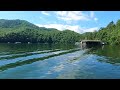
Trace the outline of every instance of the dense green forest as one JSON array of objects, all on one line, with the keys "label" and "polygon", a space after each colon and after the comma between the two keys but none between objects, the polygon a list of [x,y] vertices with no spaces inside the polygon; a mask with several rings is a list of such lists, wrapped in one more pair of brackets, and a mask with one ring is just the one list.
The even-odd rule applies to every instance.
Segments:
[{"label": "dense green forest", "polygon": [[93,32],[88,32],[81,34],[75,32],[70,30],[66,30],[62,31],[52,28],[39,27],[27,21],[23,20],[18,20],[20,19],[14,20],[10,20],[0,19],[0,43],[9,43],[7,42],[13,43],[17,42],[26,43],[30,42],[33,43],[73,43],[77,42],[81,40],[87,39],[94,40],[101,40],[109,44],[120,44],[120,21],[119,19],[116,23],[116,25],[113,21],[111,22],[105,27],[100,28],[100,30]]},{"label": "dense green forest", "polygon": [[81,36],[83,36],[82,40],[83,39],[98,40],[101,40],[106,43],[112,45],[116,45],[120,44],[120,21],[119,19],[116,23],[116,24],[112,21],[105,27],[101,27],[100,30],[93,32],[89,32],[85,33]]},{"label": "dense green forest", "polygon": [[0,42],[3,43],[9,43],[7,42],[13,43],[17,42],[26,43],[30,42],[33,43],[74,43],[78,41],[79,41],[80,37],[80,34],[77,33],[73,31],[69,30],[60,31],[56,29],[52,28],[39,27],[35,25],[24,20],[7,20],[1,19],[0,22]]}]

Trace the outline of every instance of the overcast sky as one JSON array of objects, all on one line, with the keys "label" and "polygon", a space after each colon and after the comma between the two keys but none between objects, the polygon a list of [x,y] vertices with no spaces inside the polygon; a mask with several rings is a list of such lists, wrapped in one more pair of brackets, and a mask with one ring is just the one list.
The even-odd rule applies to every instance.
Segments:
[{"label": "overcast sky", "polygon": [[0,11],[0,19],[17,19],[26,20],[32,23],[41,27],[54,28],[59,29],[57,30],[62,30],[69,29],[79,33],[88,32],[93,32],[95,30],[99,30],[100,27],[105,27],[109,22],[114,21],[116,23],[117,20],[120,19],[120,11]]}]

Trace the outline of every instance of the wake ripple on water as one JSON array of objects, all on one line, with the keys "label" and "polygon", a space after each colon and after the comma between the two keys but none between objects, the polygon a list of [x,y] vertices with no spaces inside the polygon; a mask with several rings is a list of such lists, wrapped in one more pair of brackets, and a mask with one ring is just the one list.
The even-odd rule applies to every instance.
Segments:
[{"label": "wake ripple on water", "polygon": [[10,68],[12,68],[23,65],[30,64],[34,62],[47,59],[57,56],[63,55],[69,53],[76,52],[74,51],[78,51],[81,49],[72,49],[68,50],[57,50],[47,51],[37,52],[33,52],[28,54],[23,57],[24,54],[21,55],[20,53],[20,57],[18,54],[18,57],[17,57],[13,59],[12,60],[13,56],[9,57],[6,57],[9,59],[1,59],[0,62],[0,70],[2,71],[6,70]]}]

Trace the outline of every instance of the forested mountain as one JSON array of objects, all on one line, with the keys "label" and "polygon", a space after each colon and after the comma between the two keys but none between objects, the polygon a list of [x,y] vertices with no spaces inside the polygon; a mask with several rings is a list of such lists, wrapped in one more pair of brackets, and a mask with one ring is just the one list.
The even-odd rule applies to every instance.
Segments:
[{"label": "forested mountain", "polygon": [[2,43],[6,43],[10,42],[11,43],[20,42],[25,43],[29,42],[34,43],[74,43],[80,39],[80,34],[77,33],[73,31],[68,30],[60,31],[56,29],[52,28],[39,27],[35,25],[24,20],[18,20],[20,19],[14,20],[10,20],[0,19],[0,42]]},{"label": "forested mountain", "polygon": [[31,23],[24,20],[18,20],[20,19],[14,20],[10,20],[0,19],[0,28],[16,28],[27,27],[31,28],[38,29],[39,27]]}]

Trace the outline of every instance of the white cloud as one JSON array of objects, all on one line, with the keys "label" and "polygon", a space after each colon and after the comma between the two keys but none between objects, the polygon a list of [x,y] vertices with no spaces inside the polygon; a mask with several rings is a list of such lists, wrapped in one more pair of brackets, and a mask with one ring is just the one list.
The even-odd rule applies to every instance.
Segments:
[{"label": "white cloud", "polygon": [[92,20],[96,21],[99,19],[95,17],[95,15],[94,11],[90,11],[90,14],[84,13],[81,11],[56,11],[55,14],[56,14],[58,19],[61,20],[63,20],[67,22],[73,21],[71,22],[76,21],[81,21],[79,20],[88,21]]},{"label": "white cloud", "polygon": [[74,31],[78,33],[91,32],[95,32],[93,31],[98,30],[98,27],[88,28],[81,27],[78,25],[70,25],[56,24],[43,24],[45,25],[41,24],[36,24],[37,26],[42,27],[51,28],[55,28],[61,31],[66,30],[64,29],[68,29]]},{"label": "white cloud", "polygon": [[80,11],[58,11],[56,12],[55,12],[57,16],[57,18],[62,20],[67,21],[74,20],[72,21],[85,20],[89,20],[89,17],[88,19],[87,15],[84,14]]},{"label": "white cloud", "polygon": [[93,18],[94,16],[94,12],[92,10],[90,13],[90,17]]},{"label": "white cloud", "polygon": [[90,13],[90,18],[94,20],[94,21],[98,21],[98,18],[96,18],[94,12],[92,10]]},{"label": "white cloud", "polygon": [[46,20],[42,17],[40,17],[41,20]]},{"label": "white cloud", "polygon": [[47,12],[49,11],[41,11],[41,13],[48,16],[49,15],[51,15]]},{"label": "white cloud", "polygon": [[94,18],[95,21],[99,20],[97,19],[99,18]]}]

